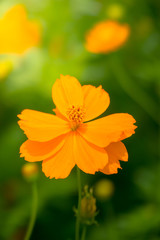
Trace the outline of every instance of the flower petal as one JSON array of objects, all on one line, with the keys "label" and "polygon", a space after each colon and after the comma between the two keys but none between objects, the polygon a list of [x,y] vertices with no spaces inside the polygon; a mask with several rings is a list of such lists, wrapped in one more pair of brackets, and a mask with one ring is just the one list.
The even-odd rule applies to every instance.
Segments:
[{"label": "flower petal", "polygon": [[62,148],[55,154],[51,157],[47,159],[42,162],[42,170],[45,174],[48,177],[57,179],[61,178],[62,179],[67,177],[70,173],[75,164],[75,161],[73,153],[73,134],[71,133],[69,134],[68,134],[65,140],[65,142]]},{"label": "flower petal", "polygon": [[1,54],[14,53],[22,54],[24,52],[29,48],[36,45],[40,42],[40,29],[38,24],[32,21],[28,21],[26,12],[24,6],[19,4],[14,6],[10,9],[9,10],[0,21],[0,52]]},{"label": "flower petal", "polygon": [[93,174],[100,169],[101,169],[107,164],[108,160],[108,156],[105,150],[92,144],[88,142],[82,137],[77,133],[75,131],[74,140],[74,147],[75,161],[78,167],[83,171],[87,173]]},{"label": "flower petal", "polygon": [[65,139],[64,135],[62,135],[50,141],[46,142],[37,142],[29,140],[25,141],[21,146],[20,149],[20,153],[21,153],[20,157],[24,157],[26,161],[33,162],[37,161],[41,161],[50,157],[51,156],[52,156],[61,149],[64,144],[65,140],[63,139]]},{"label": "flower petal", "polygon": [[114,161],[116,162],[110,162],[105,166],[103,170],[99,170],[105,174],[110,175],[110,174],[114,174],[118,173],[118,168],[121,169],[121,167],[119,161]]},{"label": "flower petal", "polygon": [[57,117],[58,117],[66,121],[68,121],[68,120],[65,116],[61,114],[59,110],[57,108],[53,109],[53,110]]},{"label": "flower petal", "polygon": [[83,93],[84,97],[84,105],[86,112],[86,116],[84,120],[84,121],[88,121],[95,118],[103,113],[108,107],[110,103],[110,100],[109,95],[106,91],[102,89],[102,86],[97,87],[97,88],[93,86],[89,85],[84,85],[82,88]]},{"label": "flower petal", "polygon": [[135,123],[135,119],[130,115],[126,113],[120,113],[118,114],[114,114],[95,120],[91,122],[85,123],[78,128],[77,131],[88,141],[100,147],[104,147],[108,146],[111,142],[116,142],[124,139],[131,136],[135,131],[133,130],[137,127],[133,124]]},{"label": "flower petal", "polygon": [[68,118],[67,113],[68,108],[73,106],[78,107],[83,106],[83,99],[82,88],[80,84],[77,79],[68,75],[66,76],[61,75],[60,78],[61,79],[57,79],[53,86],[52,91],[52,95],[53,101],[55,104],[57,108],[64,116]]},{"label": "flower petal", "polygon": [[106,174],[113,174],[118,172],[117,168],[121,168],[119,161],[120,160],[124,161],[128,161],[128,154],[127,150],[125,146],[122,142],[114,142],[116,143],[112,143],[107,147],[104,149],[107,151],[108,157],[108,164],[100,171]]},{"label": "flower petal", "polygon": [[21,129],[22,129],[29,139],[29,140],[41,142],[45,142],[53,139],[70,131],[70,129],[68,123],[54,115],[40,112],[32,110],[26,109],[27,110],[23,110],[21,114],[17,116],[21,119],[18,123]]}]

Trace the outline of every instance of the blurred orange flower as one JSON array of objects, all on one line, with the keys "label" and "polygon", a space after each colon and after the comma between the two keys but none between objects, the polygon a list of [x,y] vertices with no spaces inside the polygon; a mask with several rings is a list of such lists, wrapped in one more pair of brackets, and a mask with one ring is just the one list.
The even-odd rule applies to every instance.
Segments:
[{"label": "blurred orange flower", "polygon": [[23,143],[20,149],[21,157],[30,162],[43,161],[42,165],[42,169],[46,176],[52,178],[66,178],[70,173],[75,164],[83,171],[87,173],[93,174],[97,171],[101,171],[107,174],[117,173],[117,168],[121,167],[118,161],[119,160],[127,161],[128,157],[127,151],[124,145],[120,141],[132,135],[136,126],[134,124],[135,120],[131,115],[124,113],[113,114],[93,121],[90,121],[103,113],[108,107],[110,102],[109,94],[100,86],[96,88],[96,87],[89,85],[81,86],[77,79],[68,75],[66,76],[61,75],[60,79],[57,79],[52,88],[52,97],[56,107],[55,111],[56,115],[44,113],[27,109],[22,111],[22,113],[18,116],[21,120],[18,121],[19,125],[29,139]]},{"label": "blurred orange flower", "polygon": [[115,21],[108,21],[110,20],[102,22],[101,22],[97,24],[87,33],[86,38],[86,42],[85,46],[88,51],[94,53],[106,53],[117,50],[120,47],[125,43],[128,38],[130,32],[130,28],[129,25],[125,24],[121,24]]},{"label": "blurred orange flower", "polygon": [[24,53],[27,49],[38,44],[40,40],[40,29],[38,24],[32,21],[28,21],[25,9],[22,5],[16,5],[9,10],[0,21],[0,54],[16,53],[20,54]]}]

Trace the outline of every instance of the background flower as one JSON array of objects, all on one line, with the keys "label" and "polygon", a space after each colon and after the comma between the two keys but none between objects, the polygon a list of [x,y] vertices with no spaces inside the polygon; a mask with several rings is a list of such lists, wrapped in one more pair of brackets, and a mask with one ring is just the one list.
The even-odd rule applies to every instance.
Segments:
[{"label": "background flower", "polygon": [[130,31],[130,29],[129,25],[125,24],[121,24],[115,21],[111,20],[106,20],[108,21],[101,22],[96,24],[86,35],[86,41],[85,46],[88,51],[94,53],[106,53],[117,50],[120,47],[127,41]]},{"label": "background flower", "polygon": [[21,54],[25,52],[30,47],[38,45],[40,41],[40,29],[39,25],[35,22],[27,20],[27,16],[26,11],[23,5],[15,5],[10,9],[6,12],[2,19],[0,19],[0,54],[16,53]]}]

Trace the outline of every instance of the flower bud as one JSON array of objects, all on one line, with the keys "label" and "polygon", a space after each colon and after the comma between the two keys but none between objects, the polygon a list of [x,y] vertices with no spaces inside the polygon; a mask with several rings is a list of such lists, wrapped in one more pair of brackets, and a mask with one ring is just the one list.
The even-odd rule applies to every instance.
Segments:
[{"label": "flower bud", "polygon": [[96,197],[101,200],[106,200],[108,199],[113,195],[114,191],[114,186],[112,181],[105,179],[103,179],[99,181],[95,184],[94,191]]},{"label": "flower bud", "polygon": [[39,171],[38,166],[36,163],[27,163],[23,165],[22,168],[22,174],[27,181],[32,182],[36,180],[37,180]]},{"label": "flower bud", "polygon": [[96,200],[93,196],[93,192],[92,189],[88,190],[88,186],[85,186],[84,192],[84,196],[81,201],[81,209],[80,214],[82,223],[90,225],[94,223],[96,223],[95,218],[96,214],[97,216],[96,207]]}]

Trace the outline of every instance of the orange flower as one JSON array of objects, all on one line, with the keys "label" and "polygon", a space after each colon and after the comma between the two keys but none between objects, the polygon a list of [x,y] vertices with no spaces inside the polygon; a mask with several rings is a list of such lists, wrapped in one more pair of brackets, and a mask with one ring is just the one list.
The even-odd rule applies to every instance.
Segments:
[{"label": "orange flower", "polygon": [[21,5],[16,5],[9,10],[0,21],[0,54],[16,53],[21,54],[26,50],[29,48],[38,44],[40,40],[40,36],[39,27],[36,22],[32,22],[27,20],[26,12],[23,6]]},{"label": "orange flower", "polygon": [[88,51],[94,53],[106,53],[117,50],[120,46],[124,44],[128,38],[130,31],[130,29],[128,25],[126,24],[119,24],[118,22],[114,21],[105,21],[97,24],[87,33],[86,38],[86,42],[85,46]]},{"label": "orange flower", "polygon": [[60,79],[57,79],[52,88],[52,97],[56,107],[55,111],[56,115],[44,113],[27,109],[22,111],[22,113],[17,116],[21,119],[18,123],[28,138],[28,140],[22,144],[20,149],[21,157],[30,162],[43,161],[42,165],[42,169],[46,176],[52,178],[66,178],[72,169],[76,164],[82,171],[93,175],[96,171],[101,171],[107,174],[117,173],[117,168],[121,168],[118,160],[128,161],[128,156],[127,151],[121,140],[131,136],[134,132],[135,126],[133,125],[135,122],[134,118],[130,115],[126,113],[113,114],[93,121],[90,121],[103,113],[109,105],[110,101],[109,94],[100,87],[102,86],[96,87],[89,85],[81,86],[77,79],[73,77],[61,75]]}]

